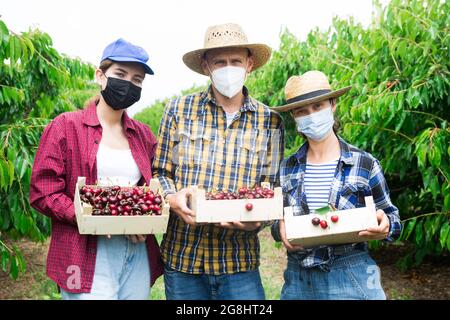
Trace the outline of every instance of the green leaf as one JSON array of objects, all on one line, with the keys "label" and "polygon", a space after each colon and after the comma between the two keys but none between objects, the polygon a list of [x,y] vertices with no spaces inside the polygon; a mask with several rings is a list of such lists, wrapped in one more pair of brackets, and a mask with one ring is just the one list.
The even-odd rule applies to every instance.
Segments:
[{"label": "green leaf", "polygon": [[7,250],[3,248],[0,248],[1,250],[5,250],[2,253],[1,258],[2,270],[5,272],[9,271],[7,269],[9,262],[10,256]]},{"label": "green leaf", "polygon": [[417,224],[417,225],[415,229],[415,243],[420,246],[422,244],[423,236],[423,227],[422,229],[423,224],[423,220]]},{"label": "green leaf", "polygon": [[9,187],[11,187],[14,181],[14,166],[12,162],[10,161],[8,161],[8,169],[9,179],[10,177],[9,182]]},{"label": "green leaf", "polygon": [[408,239],[414,229],[415,225],[416,225],[417,219],[415,218],[411,220],[407,223],[407,227],[404,230],[404,234],[403,239],[406,240]]},{"label": "green leaf", "polygon": [[450,228],[448,220],[441,228],[440,232],[440,236],[439,237],[440,243],[443,248],[446,246],[446,241],[449,236]]},{"label": "green leaf", "polygon": [[447,238],[447,250],[450,251],[450,233]]},{"label": "green leaf", "polygon": [[319,208],[314,210],[315,213],[321,215],[323,215],[333,210],[332,209],[329,205],[321,208]]}]

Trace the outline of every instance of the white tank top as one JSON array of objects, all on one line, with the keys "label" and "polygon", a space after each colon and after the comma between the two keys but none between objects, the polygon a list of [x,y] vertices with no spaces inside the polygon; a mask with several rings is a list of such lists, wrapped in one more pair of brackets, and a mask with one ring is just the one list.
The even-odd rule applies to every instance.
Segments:
[{"label": "white tank top", "polygon": [[97,174],[98,184],[104,186],[118,185],[121,186],[133,186],[137,184],[142,175],[133,157],[130,149],[117,149],[111,148],[101,143],[100,143],[97,155]]}]

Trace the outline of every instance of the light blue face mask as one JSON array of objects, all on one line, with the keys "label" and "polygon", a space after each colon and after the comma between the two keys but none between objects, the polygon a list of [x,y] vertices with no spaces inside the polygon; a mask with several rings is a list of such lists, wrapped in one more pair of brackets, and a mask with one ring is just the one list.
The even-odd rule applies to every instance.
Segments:
[{"label": "light blue face mask", "polygon": [[331,107],[325,109],[311,114],[306,116],[296,117],[295,119],[297,126],[298,131],[302,133],[307,137],[311,139],[316,141],[320,141],[327,137],[331,131],[334,123],[334,119],[332,109]]}]

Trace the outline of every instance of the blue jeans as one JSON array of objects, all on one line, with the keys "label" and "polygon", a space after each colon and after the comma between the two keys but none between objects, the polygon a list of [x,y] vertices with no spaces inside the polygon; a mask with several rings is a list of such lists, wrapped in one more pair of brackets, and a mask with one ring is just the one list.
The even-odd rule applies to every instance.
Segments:
[{"label": "blue jeans", "polygon": [[184,273],[171,269],[166,266],[164,273],[165,291],[167,300],[265,300],[265,295],[260,276],[259,270],[220,275],[214,275],[200,274],[202,275]]},{"label": "blue jeans", "polygon": [[380,272],[375,262],[366,251],[357,251],[336,257],[330,268],[329,272],[320,269],[316,267],[308,269],[302,268],[293,260],[289,259],[287,269],[285,270],[284,277],[285,282],[282,289],[281,296],[281,300],[351,300],[355,299],[374,300],[385,300],[386,298],[384,291],[381,286],[380,277]]},{"label": "blue jeans", "polygon": [[67,292],[61,289],[61,296],[65,300],[144,300],[149,298],[150,290],[150,270],[146,245],[145,243],[134,244],[124,236],[112,236],[110,240],[103,236],[98,236],[97,245],[96,264],[91,292],[76,294]]}]

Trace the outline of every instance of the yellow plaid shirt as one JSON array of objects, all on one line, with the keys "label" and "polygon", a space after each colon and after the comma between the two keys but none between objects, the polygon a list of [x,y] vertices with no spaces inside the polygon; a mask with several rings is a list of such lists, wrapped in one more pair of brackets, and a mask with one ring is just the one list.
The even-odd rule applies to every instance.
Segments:
[{"label": "yellow plaid shirt", "polygon": [[[227,127],[226,115],[222,108],[217,105],[210,86],[206,91],[172,100],[167,106],[162,119],[158,136],[158,144],[153,164],[154,177],[159,178],[164,190],[165,195],[195,184],[207,190],[222,190],[235,191],[242,186],[253,187],[265,181],[278,185],[278,171],[280,162],[283,158],[284,130],[281,118],[278,114],[249,96],[244,86],[245,102]],[[238,230],[229,230],[212,225],[189,226],[176,215],[171,213],[167,231],[163,238],[161,246],[163,261],[171,268],[182,272],[194,274],[223,274],[255,270],[259,265],[259,251],[258,230],[249,232]]]}]

